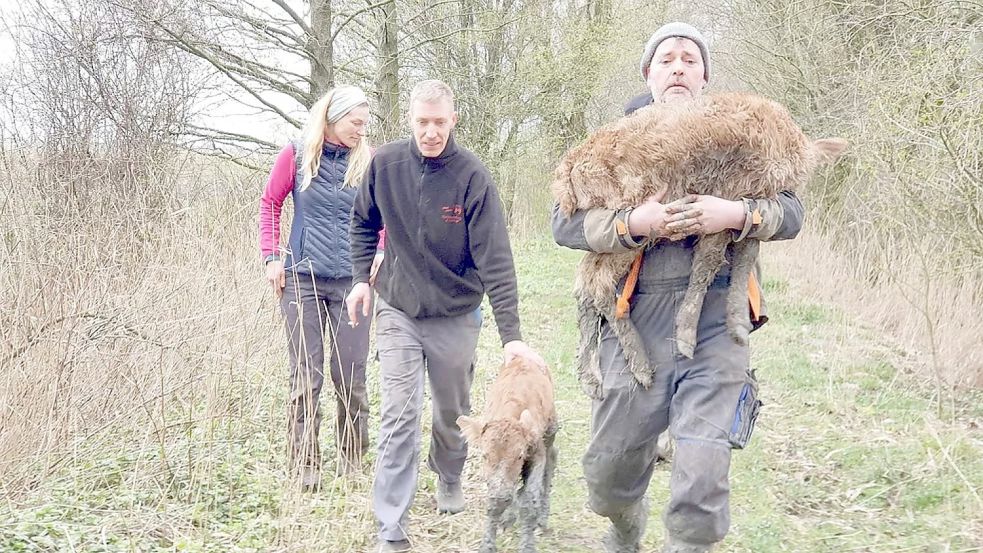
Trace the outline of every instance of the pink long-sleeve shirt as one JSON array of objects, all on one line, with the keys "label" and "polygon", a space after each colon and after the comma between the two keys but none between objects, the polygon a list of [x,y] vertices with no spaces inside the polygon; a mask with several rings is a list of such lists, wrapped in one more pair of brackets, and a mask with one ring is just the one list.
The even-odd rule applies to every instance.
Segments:
[{"label": "pink long-sleeve shirt", "polygon": [[[295,152],[293,144],[289,143],[279,153],[276,158],[263,194],[260,201],[259,234],[260,249],[262,258],[278,252],[280,241],[280,223],[282,208],[285,199],[294,189],[296,178],[296,171]],[[379,241],[378,250],[384,250],[385,240],[385,228],[379,234]]]}]

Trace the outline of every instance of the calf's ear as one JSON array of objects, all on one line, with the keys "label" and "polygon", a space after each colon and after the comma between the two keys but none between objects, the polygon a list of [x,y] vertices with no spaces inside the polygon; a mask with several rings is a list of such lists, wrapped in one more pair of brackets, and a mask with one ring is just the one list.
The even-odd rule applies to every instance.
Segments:
[{"label": "calf's ear", "polygon": [[527,409],[522,411],[519,420],[520,424],[530,431],[535,433],[537,429],[536,426],[536,421],[534,417],[531,412]]},{"label": "calf's ear", "polygon": [[484,430],[485,425],[484,422],[472,417],[462,415],[457,418],[456,422],[461,429],[466,441],[473,444],[477,442]]},{"label": "calf's ear", "polygon": [[827,164],[835,162],[841,156],[848,146],[848,142],[841,138],[827,138],[814,141],[814,145],[819,153],[819,159],[821,163]]}]

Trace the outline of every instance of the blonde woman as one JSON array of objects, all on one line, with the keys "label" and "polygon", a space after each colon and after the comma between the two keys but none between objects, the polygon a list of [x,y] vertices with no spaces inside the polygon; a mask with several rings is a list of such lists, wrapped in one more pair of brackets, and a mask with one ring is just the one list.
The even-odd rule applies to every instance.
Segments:
[{"label": "blonde woman", "polygon": [[[368,444],[368,401],[365,382],[369,325],[350,326],[344,299],[351,288],[352,274],[349,239],[349,226],[355,193],[368,167],[371,154],[365,131],[369,115],[368,100],[361,89],[346,85],[331,90],[313,105],[301,139],[287,144],[276,159],[260,203],[260,244],[268,281],[280,302],[286,324],[290,366],[290,390],[288,416],[288,451],[292,473],[299,477],[303,490],[312,491],[319,487],[321,462],[318,441],[320,421],[319,397],[324,379],[325,341],[330,340],[330,374],[336,398],[336,441],[339,455],[337,469],[341,474],[359,468]],[[280,212],[288,193],[294,202],[294,215],[287,247],[280,248]]]}]

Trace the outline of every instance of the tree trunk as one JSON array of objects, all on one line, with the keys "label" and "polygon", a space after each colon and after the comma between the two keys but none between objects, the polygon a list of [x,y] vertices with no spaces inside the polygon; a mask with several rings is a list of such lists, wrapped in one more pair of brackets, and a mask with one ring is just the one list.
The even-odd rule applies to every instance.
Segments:
[{"label": "tree trunk", "polygon": [[[578,143],[587,135],[586,111],[592,94],[591,88],[581,88],[576,89],[572,110],[566,117],[566,127],[563,141],[561,145],[561,153]],[[611,23],[611,6],[609,0],[589,0],[586,9],[587,19],[589,28],[592,32],[599,33],[603,36],[607,34],[607,28]],[[596,86],[599,83],[591,83]]]},{"label": "tree trunk", "polygon": [[378,142],[383,143],[396,139],[399,135],[403,118],[400,113],[399,102],[399,82],[398,78],[399,64],[397,46],[397,31],[398,27],[396,5],[395,0],[382,6],[376,14],[379,25],[379,45],[377,51],[378,67],[375,83],[378,99],[378,107],[377,118],[379,125]]},{"label": "tree trunk", "polygon": [[332,30],[332,11],[331,0],[311,0],[311,26],[314,36],[310,36],[306,48],[311,58],[311,77],[312,83],[310,92],[314,102],[334,86]]}]

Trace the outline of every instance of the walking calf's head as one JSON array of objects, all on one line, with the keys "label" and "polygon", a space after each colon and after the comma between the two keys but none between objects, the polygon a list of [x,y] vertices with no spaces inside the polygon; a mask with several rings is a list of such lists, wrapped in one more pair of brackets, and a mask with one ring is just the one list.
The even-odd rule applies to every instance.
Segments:
[{"label": "walking calf's head", "polygon": [[467,441],[482,451],[482,474],[488,485],[489,495],[494,499],[503,499],[512,495],[521,477],[523,466],[535,444],[537,439],[542,439],[542,429],[537,429],[535,419],[529,410],[524,410],[518,420],[511,418],[499,418],[487,422],[483,420],[466,416],[459,417],[457,421]]}]

